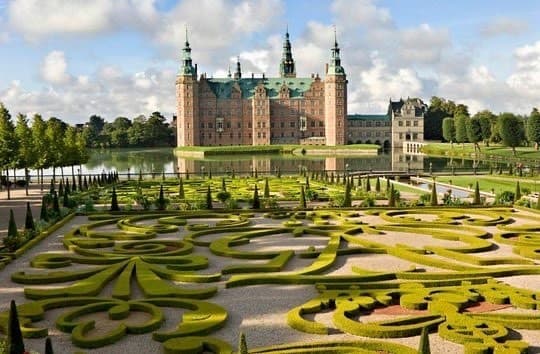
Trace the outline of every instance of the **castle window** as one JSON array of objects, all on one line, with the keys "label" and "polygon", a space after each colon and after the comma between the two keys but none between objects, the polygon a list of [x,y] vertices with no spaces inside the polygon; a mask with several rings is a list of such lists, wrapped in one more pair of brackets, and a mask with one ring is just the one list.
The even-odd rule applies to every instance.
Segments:
[{"label": "castle window", "polygon": [[282,131],[281,133],[281,137],[284,137],[284,133]]},{"label": "castle window", "polygon": [[323,137],[323,132],[321,132],[323,131],[319,132],[319,136],[322,137]]},{"label": "castle window", "polygon": [[403,133],[399,133],[399,138],[400,140],[403,139]]},{"label": "castle window", "polygon": [[272,129],[273,128],[275,127],[275,123],[273,122],[272,121],[270,125]]},{"label": "castle window", "polygon": [[212,138],[212,134],[210,132],[209,134],[209,138],[211,139]]},{"label": "castle window", "polygon": [[312,130],[311,135],[311,137],[314,137],[314,132]]},{"label": "castle window", "polygon": [[403,125],[403,121],[399,120],[401,121],[398,121],[398,126],[402,127]]},{"label": "castle window", "polygon": [[291,132],[291,137],[294,137],[295,135],[295,133],[293,132]]},{"label": "castle window", "polygon": [[240,140],[241,136],[241,133],[238,133],[238,137]]},{"label": "castle window", "polygon": [[413,133],[413,140],[417,140],[418,138],[418,133]]},{"label": "castle window", "polygon": [[302,131],[306,131],[307,129],[307,118],[304,116],[303,116],[299,118],[299,130]]},{"label": "castle window", "polygon": [[238,128],[241,128],[241,122],[238,122],[237,125]]},{"label": "castle window", "polygon": [[262,136],[264,137],[262,138],[266,138],[266,132],[263,132]]},{"label": "castle window", "polygon": [[290,122],[290,127],[293,128],[295,127],[295,122],[293,121]]},{"label": "castle window", "polygon": [[366,127],[371,127],[372,126],[372,122],[370,121],[366,121]]},{"label": "castle window", "polygon": [[257,128],[261,128],[261,123],[259,120],[257,123]]},{"label": "castle window", "polygon": [[224,119],[222,118],[216,118],[216,131],[220,133],[223,131],[224,123]]},{"label": "castle window", "polygon": [[280,127],[283,128],[285,127],[285,123],[284,122],[280,122]]},{"label": "castle window", "polygon": [[266,128],[266,122],[262,122],[262,127],[265,128]]},{"label": "castle window", "polygon": [[202,128],[204,128],[204,124],[202,121],[200,124],[201,129]]},{"label": "castle window", "polygon": [[248,133],[250,134],[248,135],[251,140],[252,137],[252,133]]},{"label": "castle window", "polygon": [[252,128],[252,124],[250,121],[248,124],[248,128]]},{"label": "castle window", "polygon": [[233,136],[233,133],[230,133],[230,137],[232,140]]},{"label": "castle window", "polygon": [[319,127],[323,127],[324,126],[324,122],[323,121],[319,121]]},{"label": "castle window", "polygon": [[261,134],[262,133],[258,132],[257,137],[260,138],[261,138]]},{"label": "castle window", "polygon": [[375,135],[376,137],[380,137],[380,133],[378,130]]},{"label": "castle window", "polygon": [[231,128],[231,126],[230,122],[227,122],[226,124],[226,128],[229,129]]},{"label": "castle window", "polygon": [[410,126],[410,121],[408,120],[404,123],[406,123],[406,126]]},{"label": "castle window", "polygon": [[311,127],[315,127],[315,121],[313,120],[311,120],[310,125]]},{"label": "castle window", "polygon": [[381,123],[380,121],[376,121],[375,124],[376,127],[380,127]]},{"label": "castle window", "polygon": [[213,127],[213,123],[209,122],[208,124],[208,128],[212,129]]},{"label": "castle window", "polygon": [[413,121],[413,126],[417,127],[418,125],[418,121],[416,120]]}]

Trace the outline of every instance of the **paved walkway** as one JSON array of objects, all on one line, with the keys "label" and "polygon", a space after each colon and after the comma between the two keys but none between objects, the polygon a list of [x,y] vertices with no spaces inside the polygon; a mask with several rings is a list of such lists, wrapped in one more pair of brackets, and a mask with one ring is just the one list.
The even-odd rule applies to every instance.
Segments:
[{"label": "paved walkway", "polygon": [[[0,193],[0,240],[4,238],[7,234],[9,219],[9,210],[13,209],[17,225],[19,229],[23,229],[26,213],[26,203],[30,202],[34,219],[38,220],[39,218],[41,206],[41,193],[39,184],[31,185],[29,189],[29,195],[26,196],[24,187],[11,189],[11,200],[7,200],[7,190],[3,189]],[[44,190],[45,191],[49,190],[47,185]]]}]

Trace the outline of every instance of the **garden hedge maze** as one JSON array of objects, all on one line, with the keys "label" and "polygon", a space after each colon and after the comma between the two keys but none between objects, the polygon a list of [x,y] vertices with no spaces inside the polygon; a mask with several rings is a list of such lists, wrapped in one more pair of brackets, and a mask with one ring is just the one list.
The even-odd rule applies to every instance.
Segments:
[{"label": "garden hedge maze", "polygon": [[[289,309],[281,321],[305,340],[287,344],[256,341],[258,347],[250,344],[250,331],[245,331],[250,352],[257,353],[382,353],[418,353],[418,348],[394,339],[419,336],[424,329],[445,341],[461,345],[465,353],[526,353],[529,347],[540,344],[540,293],[538,289],[540,250],[540,215],[531,210],[504,208],[419,208],[415,209],[335,209],[224,212],[198,211],[105,212],[77,216],[63,230],[62,245],[57,249],[34,255],[29,266],[17,260],[2,271],[13,270],[10,281],[23,285],[26,301],[18,306],[24,337],[43,338],[51,331],[42,320],[53,320],[55,328],[70,337],[74,349],[119,348],[125,340],[135,340],[138,335],[149,333],[166,353],[214,352],[225,353],[236,351],[236,344],[223,334],[225,330],[237,336],[240,329],[229,323],[237,310],[219,301],[219,294],[241,287],[259,286],[263,291],[272,287],[302,284],[315,290]],[[164,328],[171,307],[182,311],[173,328]],[[531,289],[511,285],[522,276],[536,277]],[[8,313],[1,313],[0,328],[5,334]],[[114,324],[100,329],[103,314]],[[382,312],[391,317],[375,321],[371,316]],[[383,257],[389,263],[382,267],[373,260]],[[294,240],[296,247],[288,247],[285,240]]]}]

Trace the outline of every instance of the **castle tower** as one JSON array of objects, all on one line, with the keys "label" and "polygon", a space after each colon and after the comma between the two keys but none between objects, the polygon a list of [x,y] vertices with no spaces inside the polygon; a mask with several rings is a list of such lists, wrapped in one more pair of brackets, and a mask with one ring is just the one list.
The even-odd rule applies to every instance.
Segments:
[{"label": "castle tower", "polygon": [[335,36],[334,46],[331,50],[331,60],[327,67],[326,76],[324,81],[325,103],[325,134],[327,146],[344,145],[347,141],[347,124],[346,120],[347,112],[347,81],[345,71],[341,65],[340,54],[340,50]]},{"label": "castle tower", "polygon": [[190,146],[199,145],[198,116],[198,94],[197,71],[197,65],[193,66],[191,55],[191,50],[188,39],[186,30],[186,38],[185,45],[182,51],[182,65],[176,80],[177,110],[177,146]]},{"label": "castle tower", "polygon": [[234,74],[234,79],[237,80],[241,79],[242,75],[241,72],[241,68],[240,59],[241,58],[237,57],[236,70]]},{"label": "castle tower", "polygon": [[282,59],[280,65],[280,77],[295,78],[296,76],[295,65],[294,60],[292,56],[291,43],[290,44],[288,28],[285,35],[285,39],[283,43],[283,48]]}]

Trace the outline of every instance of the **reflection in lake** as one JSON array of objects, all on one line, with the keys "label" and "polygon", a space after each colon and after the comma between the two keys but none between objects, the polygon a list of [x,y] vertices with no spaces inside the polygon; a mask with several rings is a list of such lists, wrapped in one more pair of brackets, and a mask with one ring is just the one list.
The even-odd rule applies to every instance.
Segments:
[{"label": "reflection in lake", "polygon": [[[450,172],[453,166],[455,171],[464,170],[471,171],[475,166],[479,170],[486,170],[490,168],[490,161],[485,161],[444,158],[410,154],[406,154],[400,149],[384,152],[374,156],[333,156],[329,157],[304,155],[247,155],[211,156],[203,159],[176,157],[172,148],[153,148],[151,149],[127,149],[93,150],[89,162],[82,166],[82,174],[92,174],[115,170],[122,174],[130,172],[134,175],[140,171],[144,173],[171,173],[182,172],[198,173],[211,171],[216,174],[230,172],[234,169],[235,173],[248,173],[255,170],[262,172],[266,171],[275,172],[279,170],[283,173],[297,173],[300,169],[305,168],[310,171],[371,171],[430,171],[436,172],[445,170]],[[52,174],[52,168],[44,171],[46,175]],[[72,173],[70,167],[63,169],[68,174]]]}]

